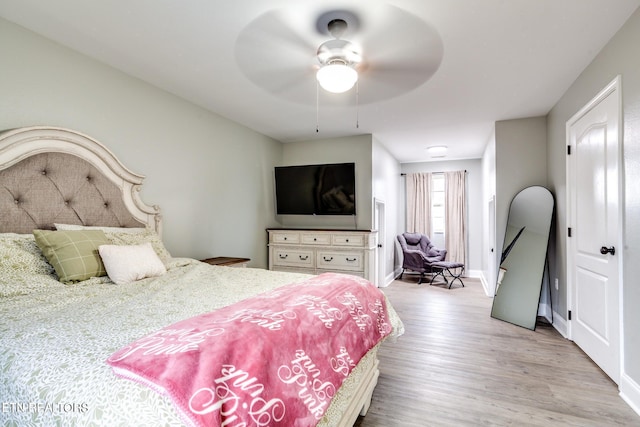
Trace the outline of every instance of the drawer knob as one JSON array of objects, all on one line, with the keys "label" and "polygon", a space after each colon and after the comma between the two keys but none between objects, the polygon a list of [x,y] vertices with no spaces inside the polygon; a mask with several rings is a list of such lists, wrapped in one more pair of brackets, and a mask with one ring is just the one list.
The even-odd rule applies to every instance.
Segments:
[{"label": "drawer knob", "polygon": [[307,260],[309,257],[308,255],[303,257],[302,255],[299,255],[299,259],[305,261],[303,260]]},{"label": "drawer knob", "polygon": [[348,237],[345,241],[348,243],[349,241]]},{"label": "drawer knob", "polygon": [[288,254],[284,254],[283,256],[283,254],[279,254],[279,258],[282,259],[286,259],[288,256]]},{"label": "drawer knob", "polygon": [[333,257],[328,257],[330,258],[324,257],[323,258],[325,262],[329,262],[333,260]]},{"label": "drawer knob", "polygon": [[287,240],[287,237],[284,237],[283,240]]},{"label": "drawer knob", "polygon": [[357,258],[352,258],[346,257],[346,261],[351,262],[353,262],[357,260]]},{"label": "drawer knob", "polygon": [[313,238],[313,241],[317,241],[317,238]]}]

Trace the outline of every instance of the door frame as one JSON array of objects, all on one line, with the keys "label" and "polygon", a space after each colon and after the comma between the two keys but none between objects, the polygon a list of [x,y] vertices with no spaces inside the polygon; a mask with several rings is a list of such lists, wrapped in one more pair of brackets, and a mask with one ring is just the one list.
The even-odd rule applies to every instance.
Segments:
[{"label": "door frame", "polygon": [[[618,385],[624,371],[624,340],[623,317],[623,290],[624,286],[623,265],[624,231],[623,223],[624,207],[623,131],[623,120],[621,82],[621,75],[617,75],[612,81],[566,122],[566,145],[569,146],[571,141],[571,126],[607,97],[613,94],[617,97],[618,120],[618,139],[617,156],[618,166],[617,170],[618,188],[618,204],[617,227],[615,247],[620,248],[619,256],[616,257],[619,274],[618,291],[619,358],[620,368],[619,377],[617,381]],[[575,304],[573,268],[573,262],[574,245],[571,238],[567,237],[566,252],[566,285],[567,311],[572,310]],[[572,156],[566,155],[566,211],[567,229],[572,226],[573,216],[571,201],[576,184],[571,178],[573,163]],[[572,322],[567,318],[567,337],[573,341]]]},{"label": "door frame", "polygon": [[498,276],[497,272],[499,268],[497,255],[496,218],[496,199],[495,195],[492,195],[488,202],[488,236],[487,234],[489,248],[488,249],[488,280],[490,281],[487,285],[486,293],[493,298],[495,295]]},{"label": "door frame", "polygon": [[386,222],[385,201],[378,198],[374,198],[374,228],[377,232],[376,255],[375,257],[376,261],[376,279],[374,282],[377,287],[382,287],[386,286]]}]

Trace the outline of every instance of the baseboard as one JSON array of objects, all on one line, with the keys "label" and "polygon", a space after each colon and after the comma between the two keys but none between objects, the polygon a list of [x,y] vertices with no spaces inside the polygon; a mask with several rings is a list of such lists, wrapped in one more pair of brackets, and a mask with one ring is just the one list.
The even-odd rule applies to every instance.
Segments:
[{"label": "baseboard", "polygon": [[619,394],[622,399],[640,416],[640,385],[634,381],[634,380],[624,373],[622,373],[620,380],[619,388],[620,392]]},{"label": "baseboard", "polygon": [[552,324],[557,331],[565,338],[568,338],[568,326],[565,319],[557,312],[553,309],[553,320]]},{"label": "baseboard", "polygon": [[389,274],[385,277],[383,283],[378,287],[386,287],[390,285],[396,278],[399,274],[399,272],[394,271],[390,274]]},{"label": "baseboard", "polygon": [[477,278],[481,278],[482,276],[482,271],[480,270],[467,270],[464,277]]},{"label": "baseboard", "polygon": [[488,297],[492,297],[490,290],[489,282],[488,281],[482,270],[479,275],[479,278],[482,285],[485,293]]}]

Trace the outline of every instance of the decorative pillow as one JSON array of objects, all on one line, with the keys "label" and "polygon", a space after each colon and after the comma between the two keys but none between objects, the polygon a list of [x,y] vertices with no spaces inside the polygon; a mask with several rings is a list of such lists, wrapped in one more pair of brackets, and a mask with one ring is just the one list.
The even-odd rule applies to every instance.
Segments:
[{"label": "decorative pillow", "polygon": [[53,266],[60,281],[67,284],[82,281],[94,277],[106,276],[106,271],[98,253],[98,247],[103,244],[109,244],[110,242],[101,230],[84,230],[64,231],[34,230],[33,233],[37,244],[48,261]]},{"label": "decorative pillow", "polygon": [[45,292],[53,285],[63,286],[57,280],[53,267],[49,264],[36,243],[33,234],[0,233],[0,297],[6,297],[18,295],[24,295],[34,292]]},{"label": "decorative pillow", "polygon": [[127,228],[111,227],[89,226],[66,224],[54,224],[58,230],[102,230],[110,241],[116,245],[137,245],[150,242],[157,254],[163,262],[167,262],[172,257],[164,245],[160,237],[155,231],[148,227],[144,228]]},{"label": "decorative pillow", "polygon": [[119,285],[128,283],[149,277],[154,277],[162,275],[167,271],[163,263],[154,250],[150,242],[138,245],[101,245],[98,249],[108,275],[113,282]]}]

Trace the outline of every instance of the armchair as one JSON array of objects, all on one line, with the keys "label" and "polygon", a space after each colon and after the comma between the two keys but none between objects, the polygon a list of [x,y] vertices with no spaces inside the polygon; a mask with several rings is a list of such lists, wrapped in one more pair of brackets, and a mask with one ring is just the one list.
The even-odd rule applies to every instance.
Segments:
[{"label": "armchair", "polygon": [[447,249],[439,249],[434,246],[426,235],[418,233],[404,233],[397,236],[403,253],[403,259],[402,272],[399,277],[401,280],[405,270],[409,270],[420,273],[418,284],[422,283],[425,273],[432,273],[432,264],[436,262],[444,261],[447,253]]}]

